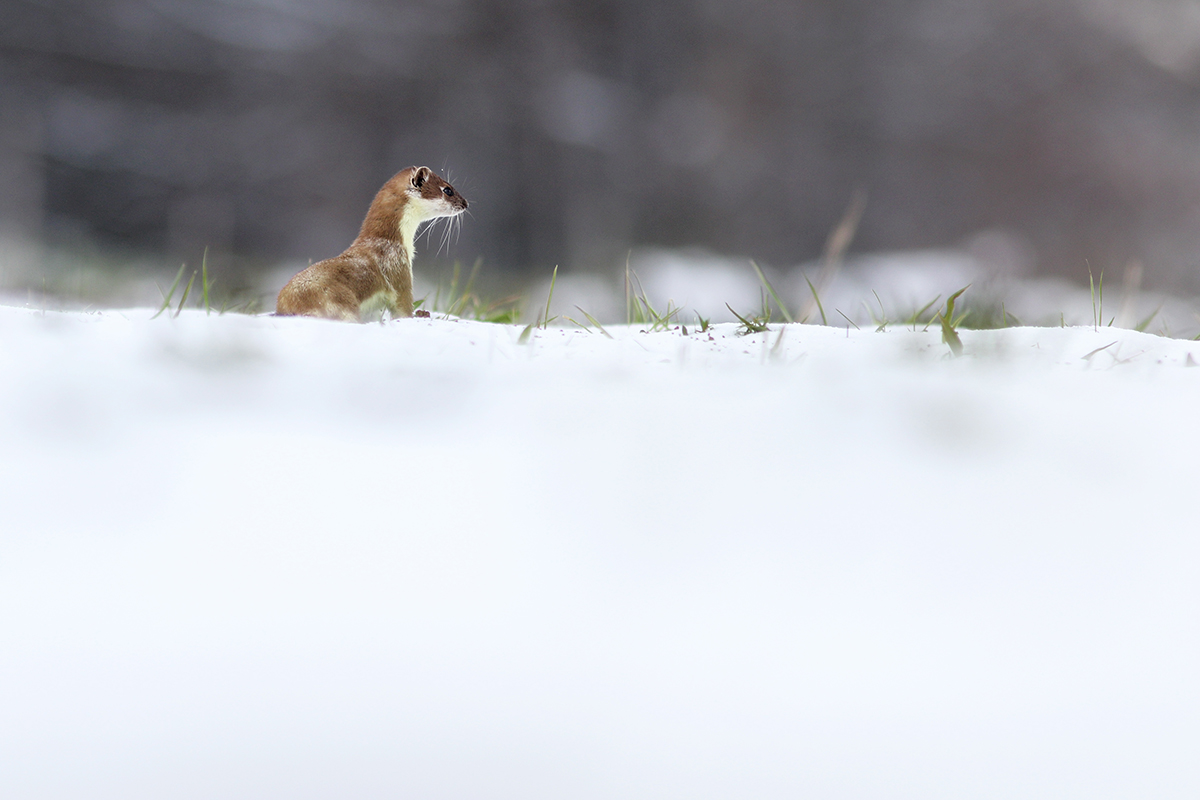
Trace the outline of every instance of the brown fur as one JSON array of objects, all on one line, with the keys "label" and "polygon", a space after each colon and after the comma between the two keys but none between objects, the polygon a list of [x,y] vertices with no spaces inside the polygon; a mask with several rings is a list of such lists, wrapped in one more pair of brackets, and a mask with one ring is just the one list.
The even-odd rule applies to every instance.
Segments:
[{"label": "brown fur", "polygon": [[394,316],[413,316],[412,263],[414,254],[413,239],[421,223],[438,217],[455,215],[467,209],[468,202],[446,182],[426,167],[411,167],[398,173],[381,188],[371,204],[358,236],[341,255],[311,265],[292,278],[279,293],[276,311],[277,315],[304,315],[359,322],[363,304],[369,300],[388,308]]}]

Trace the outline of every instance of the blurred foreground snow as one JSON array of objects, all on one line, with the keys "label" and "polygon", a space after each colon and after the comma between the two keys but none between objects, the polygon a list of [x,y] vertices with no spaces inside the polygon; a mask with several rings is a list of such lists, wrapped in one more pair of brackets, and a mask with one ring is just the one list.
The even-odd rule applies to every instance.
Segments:
[{"label": "blurred foreground snow", "polygon": [[1200,791],[1200,559],[1195,482],[1200,439],[1200,345],[1114,329],[1032,328],[963,333],[966,356],[950,360],[936,332],[796,326],[742,338],[727,324],[706,333],[548,330],[519,345],[520,328],[438,319],[363,325],[197,313],[150,321],[150,311],[54,314],[0,307],[0,786],[17,798],[312,798],[897,797],[1194,798]]}]

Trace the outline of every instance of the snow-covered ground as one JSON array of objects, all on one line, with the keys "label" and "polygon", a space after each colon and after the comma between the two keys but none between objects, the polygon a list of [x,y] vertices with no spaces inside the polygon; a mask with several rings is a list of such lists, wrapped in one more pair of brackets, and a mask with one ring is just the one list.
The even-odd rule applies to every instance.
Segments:
[{"label": "snow-covered ground", "polygon": [[0,307],[0,795],[16,798],[1194,798],[1200,795],[1200,413],[1200,344],[1109,328],[1025,328],[962,333],[966,354],[954,360],[936,332],[789,325],[744,338],[724,324],[709,333],[546,330],[519,344],[520,328],[432,318],[363,325],[192,312],[150,320],[151,311],[59,313]]}]

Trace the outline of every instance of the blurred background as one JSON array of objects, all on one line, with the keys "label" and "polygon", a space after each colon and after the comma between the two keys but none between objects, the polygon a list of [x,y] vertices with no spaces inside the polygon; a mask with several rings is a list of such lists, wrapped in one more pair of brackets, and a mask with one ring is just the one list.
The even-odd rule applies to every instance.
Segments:
[{"label": "blurred background", "polygon": [[[38,296],[85,302],[157,302],[151,280],[169,281],[182,262],[198,266],[203,252],[224,291],[258,294],[269,311],[278,287],[298,268],[341,251],[351,240],[376,189],[403,166],[426,163],[448,176],[472,202],[459,238],[438,254],[436,235],[423,245],[417,272],[434,277],[452,260],[481,260],[494,283],[529,286],[560,266],[564,293],[589,283],[618,290],[627,256],[662,293],[721,283],[722,268],[738,269],[739,290],[754,300],[757,282],[745,266],[752,257],[787,288],[818,259],[855,196],[866,199],[848,251],[846,279],[861,289],[881,290],[907,274],[913,302],[966,281],[1064,279],[1087,286],[1087,270],[1170,299],[1200,293],[1200,3],[1195,0],[608,0],[563,3],[550,0],[0,0],[0,292],[23,301]],[[945,286],[920,283],[926,265],[947,274]]]}]

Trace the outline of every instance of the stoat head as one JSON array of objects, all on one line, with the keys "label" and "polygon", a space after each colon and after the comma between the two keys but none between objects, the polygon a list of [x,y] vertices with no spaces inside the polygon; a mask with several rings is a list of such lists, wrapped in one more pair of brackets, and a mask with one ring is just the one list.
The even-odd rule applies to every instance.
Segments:
[{"label": "stoat head", "polygon": [[422,219],[452,216],[462,213],[468,206],[467,200],[448,183],[427,167],[409,167],[403,174],[406,181],[404,191],[409,199],[409,203],[419,210]]},{"label": "stoat head", "polygon": [[456,216],[467,209],[468,203],[452,186],[427,167],[413,166],[396,173],[378,192],[369,208],[360,232],[360,237],[389,240],[398,238],[411,248],[417,230],[420,225],[432,219]]}]

